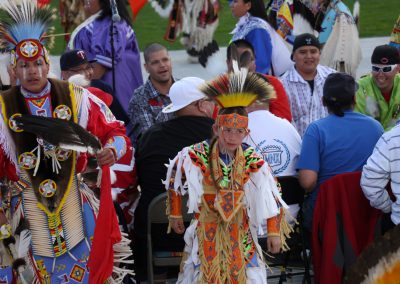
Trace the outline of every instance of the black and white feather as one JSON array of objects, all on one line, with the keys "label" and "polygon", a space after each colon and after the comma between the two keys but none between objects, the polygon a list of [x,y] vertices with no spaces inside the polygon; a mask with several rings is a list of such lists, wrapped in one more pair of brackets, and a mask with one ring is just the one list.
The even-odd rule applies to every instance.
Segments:
[{"label": "black and white feather", "polygon": [[53,145],[58,146],[64,149],[82,152],[89,152],[90,154],[94,154],[101,150],[101,144],[98,139],[83,128],[80,125],[73,122],[56,118],[45,117],[29,115],[23,115],[15,119],[17,126],[27,132],[33,133],[38,137]]}]

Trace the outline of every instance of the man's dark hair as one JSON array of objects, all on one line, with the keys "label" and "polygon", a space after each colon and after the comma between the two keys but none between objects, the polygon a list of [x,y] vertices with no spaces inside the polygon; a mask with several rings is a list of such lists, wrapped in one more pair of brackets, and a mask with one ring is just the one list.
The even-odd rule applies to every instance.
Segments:
[{"label": "man's dark hair", "polygon": [[353,108],[354,102],[354,97],[351,101],[343,102],[334,102],[329,100],[325,97],[323,97],[322,100],[323,100],[323,104],[327,107],[329,113],[332,113],[336,115],[336,116],[343,117],[344,115],[344,111],[350,110]]},{"label": "man's dark hair", "polygon": [[323,89],[323,104],[328,108],[328,112],[340,117],[344,117],[344,111],[352,109],[354,104],[355,99],[354,99],[358,86],[353,77],[345,73],[338,72],[329,74],[325,81]]},{"label": "man's dark hair", "polygon": [[143,53],[144,57],[145,63],[149,63],[148,62],[150,58],[150,54],[164,50],[168,52],[167,48],[161,44],[157,43],[153,43],[151,44],[150,44],[145,48]]},{"label": "man's dark hair", "polygon": [[227,48],[227,59],[228,61],[231,60],[232,52],[232,47],[233,45],[237,47],[238,48],[246,48],[250,49],[253,55],[254,56],[255,56],[255,52],[253,47],[251,43],[243,39],[241,39],[231,42]]}]

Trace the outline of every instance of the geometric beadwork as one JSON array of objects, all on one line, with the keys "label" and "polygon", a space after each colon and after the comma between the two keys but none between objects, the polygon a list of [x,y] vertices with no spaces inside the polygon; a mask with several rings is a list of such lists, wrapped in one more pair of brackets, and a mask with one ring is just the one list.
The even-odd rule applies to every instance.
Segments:
[{"label": "geometric beadwork", "polygon": [[31,152],[24,152],[26,153],[22,153],[18,158],[18,164],[21,168],[29,170],[34,168],[36,164],[37,158],[35,154]]},{"label": "geometric beadwork", "polygon": [[75,264],[70,274],[70,278],[71,278],[76,281],[81,283],[84,277],[85,271],[86,270],[82,267],[76,264]]},{"label": "geometric beadwork", "polygon": [[14,118],[19,117],[23,116],[22,115],[21,113],[16,113],[14,114],[10,117],[8,122],[10,129],[11,129],[15,132],[22,132],[23,130],[17,126],[17,124],[15,120],[14,119]]},{"label": "geometric beadwork", "polygon": [[39,186],[39,193],[43,196],[47,198],[51,197],[55,194],[56,190],[57,187],[55,182],[54,181],[50,179],[45,179],[47,180],[42,181]]},{"label": "geometric beadwork", "polygon": [[71,110],[68,106],[64,105],[58,105],[53,112],[53,116],[60,119],[66,120],[70,120],[72,115],[72,111]]}]

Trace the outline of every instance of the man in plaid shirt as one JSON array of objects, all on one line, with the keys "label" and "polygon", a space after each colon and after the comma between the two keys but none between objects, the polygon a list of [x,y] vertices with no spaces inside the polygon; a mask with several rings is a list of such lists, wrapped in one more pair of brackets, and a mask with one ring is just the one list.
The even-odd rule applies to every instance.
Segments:
[{"label": "man in plaid shirt", "polygon": [[131,140],[135,146],[140,135],[142,134],[155,123],[163,122],[173,118],[173,114],[162,113],[161,111],[165,106],[169,105],[171,101],[168,95],[171,86],[175,80],[172,76],[172,69],[171,60],[167,50],[162,44],[154,43],[148,46],[144,51],[144,58],[145,62],[144,66],[149,75],[148,80],[140,87],[136,89],[129,103],[128,114],[132,124]]}]

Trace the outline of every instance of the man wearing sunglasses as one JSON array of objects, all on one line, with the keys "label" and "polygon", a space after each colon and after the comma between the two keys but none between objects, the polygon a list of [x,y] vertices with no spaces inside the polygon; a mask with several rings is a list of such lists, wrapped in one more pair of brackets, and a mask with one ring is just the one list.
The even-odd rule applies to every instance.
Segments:
[{"label": "man wearing sunglasses", "polygon": [[356,104],[355,111],[371,116],[380,122],[386,131],[392,128],[397,123],[400,118],[400,56],[398,51],[395,47],[387,45],[376,46],[373,52],[371,59],[371,74],[362,77],[358,82],[359,86],[356,96]]}]

